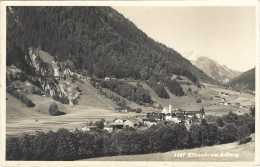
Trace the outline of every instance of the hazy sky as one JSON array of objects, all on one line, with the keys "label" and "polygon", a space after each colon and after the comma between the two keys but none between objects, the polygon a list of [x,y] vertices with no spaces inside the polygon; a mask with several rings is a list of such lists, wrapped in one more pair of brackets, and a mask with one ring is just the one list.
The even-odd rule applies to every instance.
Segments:
[{"label": "hazy sky", "polygon": [[163,43],[177,51],[181,54],[188,51],[193,51],[199,55],[206,56],[232,69],[243,72],[252,68],[255,66],[255,12],[254,7],[141,7],[118,7],[113,7],[113,8],[130,20],[150,37],[159,42]]}]

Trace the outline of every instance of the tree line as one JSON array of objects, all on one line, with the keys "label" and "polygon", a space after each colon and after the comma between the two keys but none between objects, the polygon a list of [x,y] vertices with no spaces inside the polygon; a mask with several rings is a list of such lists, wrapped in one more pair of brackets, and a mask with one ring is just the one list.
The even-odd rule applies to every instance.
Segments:
[{"label": "tree line", "polygon": [[97,84],[103,88],[106,88],[131,101],[137,102],[136,103],[141,105],[146,104],[152,104],[153,102],[149,93],[149,91],[145,90],[141,84],[139,83],[136,84],[136,86],[130,84],[117,80],[110,80],[108,81],[104,80],[92,79],[91,83],[93,84],[91,85],[95,85]]},{"label": "tree line", "polygon": [[102,120],[99,123],[98,129],[89,132],[75,131],[71,132],[65,129],[60,129],[56,132],[50,131],[46,133],[42,132],[38,132],[33,135],[25,134],[18,136],[7,137],[6,144],[6,156],[7,160],[73,160],[104,156],[125,155],[150,153],[170,151],[170,150],[192,148],[227,143],[237,141],[241,144],[250,141],[249,135],[255,131],[254,117],[248,114],[242,115],[238,115],[231,112],[219,118],[214,122],[208,123],[204,118],[200,124],[193,124],[188,131],[184,123],[176,124],[167,122],[162,124],[154,125],[145,130],[137,130],[133,128],[127,128],[120,131],[114,131],[110,133],[103,129]]},{"label": "tree line", "polygon": [[22,103],[26,104],[27,107],[34,107],[35,105],[25,94],[17,90],[14,86],[15,85],[11,85],[7,87],[6,86],[6,91],[12,95],[14,97],[20,100]]},{"label": "tree line", "polygon": [[147,81],[146,82],[154,91],[159,97],[169,99],[167,98],[171,98],[170,97],[165,88],[162,82],[161,84],[156,77],[153,76]]},{"label": "tree line", "polygon": [[171,93],[176,95],[177,96],[183,96],[184,94],[184,92],[182,88],[179,83],[175,80],[171,80],[167,82],[167,86],[169,90]]}]

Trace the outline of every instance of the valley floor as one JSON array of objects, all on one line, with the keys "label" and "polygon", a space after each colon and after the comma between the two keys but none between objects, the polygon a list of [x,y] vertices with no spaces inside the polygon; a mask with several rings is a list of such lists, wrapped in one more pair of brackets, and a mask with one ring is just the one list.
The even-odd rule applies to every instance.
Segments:
[{"label": "valley floor", "polygon": [[[197,162],[201,161],[216,162],[226,161],[237,162],[254,161],[255,155],[255,140],[254,135],[255,134],[251,135],[252,139],[252,141],[248,143],[240,145],[239,146],[237,142],[219,145],[203,147],[199,148],[180,150],[176,150],[163,153],[157,153],[137,155],[126,155],[120,156],[102,157],[96,158],[84,159],[84,161],[183,161],[187,162],[187,161],[191,162],[192,161]],[[214,157],[214,156],[218,156],[219,157]],[[201,157],[204,155],[205,157]]]}]

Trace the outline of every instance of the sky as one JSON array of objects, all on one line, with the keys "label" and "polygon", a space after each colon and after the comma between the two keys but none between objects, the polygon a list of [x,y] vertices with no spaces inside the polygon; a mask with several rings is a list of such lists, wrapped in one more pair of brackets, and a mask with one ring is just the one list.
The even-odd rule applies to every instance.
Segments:
[{"label": "sky", "polygon": [[212,7],[170,6],[160,6],[162,7],[154,6],[129,6],[125,7],[121,6],[115,6],[113,8],[130,20],[140,29],[146,33],[149,37],[170,47],[182,54],[186,52],[190,52],[192,51],[199,55],[208,57],[216,61],[220,64],[225,65],[231,69],[243,72],[255,67],[255,11],[254,7]]}]

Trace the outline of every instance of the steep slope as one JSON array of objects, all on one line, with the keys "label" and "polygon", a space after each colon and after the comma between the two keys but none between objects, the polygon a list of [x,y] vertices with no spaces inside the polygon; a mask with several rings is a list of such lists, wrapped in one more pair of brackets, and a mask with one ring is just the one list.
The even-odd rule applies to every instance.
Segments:
[{"label": "steep slope", "polygon": [[63,61],[71,60],[77,69],[84,69],[100,78],[108,76],[119,78],[129,77],[146,80],[155,75],[158,81],[165,81],[170,74],[185,75],[195,82],[199,79],[205,81],[217,83],[196,67],[174,50],[154,41],[132,23],[116,11],[110,7],[8,7],[7,12],[7,65],[14,65],[30,74],[30,67],[24,59],[24,55],[28,55],[28,47],[40,48],[54,56],[54,60]]},{"label": "steep slope", "polygon": [[226,84],[236,89],[248,89],[252,91],[255,91],[255,68],[252,69],[247,71],[243,73],[237,77],[233,79],[229,82]]},{"label": "steep slope", "polygon": [[241,72],[235,71],[230,69],[226,66],[225,65],[221,65],[215,61],[207,57],[197,55],[196,53],[192,52],[187,52],[183,54],[191,63],[200,69],[208,75],[214,79],[223,83],[227,83],[229,81],[233,78],[241,74]]}]

